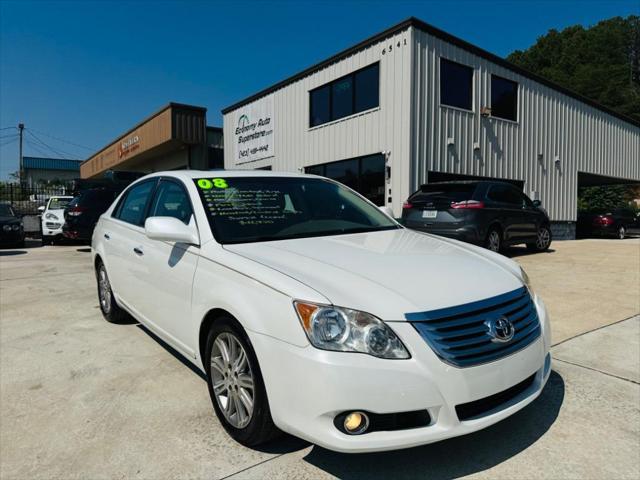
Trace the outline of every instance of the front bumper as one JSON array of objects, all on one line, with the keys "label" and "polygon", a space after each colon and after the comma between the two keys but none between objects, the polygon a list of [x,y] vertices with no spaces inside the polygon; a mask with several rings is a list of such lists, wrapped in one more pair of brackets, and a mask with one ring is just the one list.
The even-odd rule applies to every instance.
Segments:
[{"label": "front bumper", "polygon": [[[550,374],[548,318],[543,303],[536,299],[543,335],[524,349],[492,363],[466,368],[456,368],[441,361],[408,322],[389,322],[391,326],[410,351],[412,358],[407,360],[385,360],[362,354],[321,351],[310,346],[301,348],[255,332],[248,332],[260,363],[274,422],[282,430],[331,450],[354,453],[408,448],[474,432],[509,417],[539,396]],[[358,410],[381,414],[407,412],[427,409],[432,421],[428,426],[403,430],[379,431],[353,436],[342,433],[332,424],[335,416],[345,411]],[[533,381],[528,388],[493,409],[466,421],[460,421],[456,412],[456,406],[495,395],[533,376]]]}]

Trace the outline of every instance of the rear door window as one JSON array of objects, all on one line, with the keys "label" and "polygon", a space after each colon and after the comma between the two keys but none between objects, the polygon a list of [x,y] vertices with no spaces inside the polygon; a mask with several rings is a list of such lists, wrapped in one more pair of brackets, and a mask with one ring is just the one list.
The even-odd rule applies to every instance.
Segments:
[{"label": "rear door window", "polygon": [[511,205],[522,207],[524,202],[523,195],[513,187],[509,185],[494,185],[490,187],[487,197],[491,200],[495,202]]}]

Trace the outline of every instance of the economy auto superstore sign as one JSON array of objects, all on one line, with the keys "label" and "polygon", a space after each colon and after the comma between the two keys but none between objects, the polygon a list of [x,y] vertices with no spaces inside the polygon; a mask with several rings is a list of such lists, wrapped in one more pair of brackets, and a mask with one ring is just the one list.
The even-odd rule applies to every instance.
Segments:
[{"label": "economy auto superstore sign", "polygon": [[234,156],[236,164],[250,162],[274,156],[274,128],[273,105],[273,94],[236,111],[233,115]]}]

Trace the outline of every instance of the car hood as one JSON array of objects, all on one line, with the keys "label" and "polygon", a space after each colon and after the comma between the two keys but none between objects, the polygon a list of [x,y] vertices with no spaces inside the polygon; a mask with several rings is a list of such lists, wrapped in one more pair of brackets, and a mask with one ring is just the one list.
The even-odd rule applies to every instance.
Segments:
[{"label": "car hood", "polygon": [[0,224],[15,223],[19,223],[19,219],[15,217],[11,216],[0,216]]},{"label": "car hood", "polygon": [[225,249],[274,269],[303,283],[320,293],[332,304],[366,311],[387,320],[403,320],[406,313],[433,310],[480,300],[520,288],[522,284],[516,264],[502,256],[459,242],[404,229],[377,232],[230,245],[226,245]]}]

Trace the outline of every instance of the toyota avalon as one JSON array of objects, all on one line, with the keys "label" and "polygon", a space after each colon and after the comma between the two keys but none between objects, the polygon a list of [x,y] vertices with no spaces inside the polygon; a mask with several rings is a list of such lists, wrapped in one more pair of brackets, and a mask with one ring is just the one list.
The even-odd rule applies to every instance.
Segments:
[{"label": "toyota avalon", "polygon": [[151,174],[130,185],[100,218],[91,239],[100,308],[107,321],[119,322],[131,315],[181,353],[206,374],[212,405],[221,424],[234,439],[247,446],[256,446],[284,431],[332,450],[347,452],[377,451],[411,447],[473,432],[503,420],[532,402],[541,392],[550,374],[550,327],[544,303],[532,290],[526,274],[514,261],[479,247],[407,229],[357,193],[330,179],[309,175],[248,171],[236,172],[177,171]]}]

